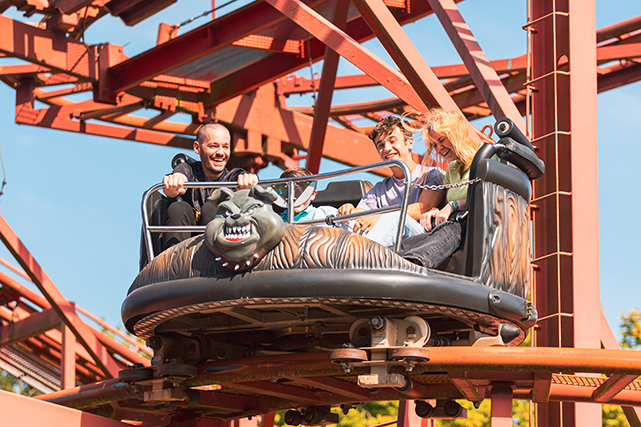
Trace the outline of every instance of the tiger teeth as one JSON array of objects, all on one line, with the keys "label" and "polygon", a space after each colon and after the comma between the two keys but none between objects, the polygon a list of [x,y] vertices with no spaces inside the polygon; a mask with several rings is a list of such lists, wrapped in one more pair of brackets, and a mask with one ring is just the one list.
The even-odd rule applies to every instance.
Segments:
[{"label": "tiger teeth", "polygon": [[251,235],[252,229],[251,223],[244,226],[224,226],[224,236],[226,240],[230,240],[235,241],[242,240],[247,238]]}]

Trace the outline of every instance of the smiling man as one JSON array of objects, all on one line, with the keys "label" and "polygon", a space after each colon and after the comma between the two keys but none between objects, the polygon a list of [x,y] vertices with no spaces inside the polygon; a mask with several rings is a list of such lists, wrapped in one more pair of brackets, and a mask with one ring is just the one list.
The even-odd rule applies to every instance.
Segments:
[{"label": "smiling man", "polygon": [[[193,148],[195,153],[200,156],[200,161],[191,164],[184,162],[175,167],[172,174],[166,175],[163,180],[165,194],[170,200],[165,225],[172,226],[182,226],[205,225],[215,217],[217,210],[213,204],[207,202],[207,198],[214,192],[213,188],[203,188],[189,189],[184,187],[185,182],[214,182],[237,181],[239,188],[245,189],[249,188],[258,182],[258,177],[239,168],[228,170],[226,166],[231,154],[231,136],[227,128],[217,123],[201,125],[197,133]],[[163,232],[162,245],[163,250],[193,235],[189,232]]]},{"label": "smiling man", "polygon": [[[379,156],[382,161],[391,160],[399,160],[406,164],[411,172],[411,181],[431,185],[438,185],[442,183],[443,172],[440,168],[428,167],[422,167],[415,162],[412,156],[412,150],[414,143],[411,132],[403,127],[401,120],[393,116],[388,116],[379,122],[373,129],[368,136],[374,143]],[[338,211],[339,215],[343,215],[401,204],[404,190],[403,177],[403,171],[397,167],[391,167],[392,175],[376,184],[363,198],[355,208],[352,204],[346,204],[340,207]],[[403,236],[407,237],[425,232],[419,223],[421,214],[441,205],[443,198],[444,192],[410,187],[410,192],[407,213],[409,217],[406,221]],[[365,217],[355,221],[353,231],[391,248],[395,240],[398,221],[398,211],[378,216]]]}]

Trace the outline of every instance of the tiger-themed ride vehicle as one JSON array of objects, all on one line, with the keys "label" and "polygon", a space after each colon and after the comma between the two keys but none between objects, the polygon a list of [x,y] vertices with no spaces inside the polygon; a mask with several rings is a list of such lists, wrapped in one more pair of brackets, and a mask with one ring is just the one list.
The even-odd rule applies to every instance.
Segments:
[{"label": "tiger-themed ride vehicle", "polygon": [[[449,346],[461,349],[473,346],[513,346],[521,343],[537,320],[537,311],[528,299],[531,270],[529,201],[532,181],[545,171],[530,143],[507,118],[494,125],[499,141],[481,146],[471,166],[467,200],[466,230],[459,248],[436,269],[428,269],[405,260],[392,250],[335,225],[365,215],[400,209],[399,236],[402,230],[410,183],[407,166],[395,160],[336,173],[263,181],[249,190],[231,191],[235,183],[223,183],[208,201],[218,207],[217,217],[204,227],[187,230],[205,232],[159,253],[157,236],[163,231],[161,184],[152,187],[143,198],[143,239],[140,273],[131,286],[121,309],[126,329],[144,340],[155,353],[149,367],[135,366],[120,372],[119,378],[141,407],[162,406],[224,420],[286,410],[285,423],[316,425],[338,422],[330,407],[341,405],[345,410],[355,403],[373,400],[417,399],[416,413],[424,417],[462,417],[463,409],[440,389],[429,366],[431,348]],[[395,163],[405,169],[406,203],[395,207],[342,216],[330,216],[321,221],[284,222],[274,209],[295,206],[294,184],[387,167]],[[332,181],[313,203],[339,205],[360,200],[367,188],[361,181]],[[280,198],[271,187],[278,184],[288,187],[287,197]],[[437,399],[435,406],[422,400],[427,398]]]}]

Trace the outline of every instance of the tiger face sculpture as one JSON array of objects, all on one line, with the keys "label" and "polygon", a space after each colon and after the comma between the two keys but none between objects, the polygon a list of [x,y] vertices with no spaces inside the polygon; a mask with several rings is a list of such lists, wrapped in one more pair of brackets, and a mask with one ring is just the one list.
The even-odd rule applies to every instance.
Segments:
[{"label": "tiger face sculpture", "polygon": [[234,192],[227,188],[217,189],[207,200],[219,208],[215,218],[207,225],[205,233],[205,241],[206,245],[223,267],[235,271],[245,271],[260,261],[262,257],[280,242],[285,232],[285,226],[281,218],[273,210],[271,205],[278,197],[273,190],[256,185],[249,190],[242,190]]}]

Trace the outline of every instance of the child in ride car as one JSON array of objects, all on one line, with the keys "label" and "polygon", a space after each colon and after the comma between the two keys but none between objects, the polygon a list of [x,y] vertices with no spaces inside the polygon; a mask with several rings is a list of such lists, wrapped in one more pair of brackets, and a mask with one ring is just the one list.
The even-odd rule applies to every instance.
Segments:
[{"label": "child in ride car", "polygon": [[[330,215],[337,216],[337,208],[330,206],[322,206],[316,207],[311,204],[317,194],[315,181],[300,181],[295,183],[294,188],[294,222],[305,220],[312,220],[323,219]],[[310,171],[303,167],[298,167],[285,170],[279,178],[300,177],[312,175]],[[274,186],[275,191],[284,199],[286,204],[288,189],[286,182],[285,184],[278,184]],[[288,220],[288,211],[286,208],[280,215],[286,223]],[[347,225],[342,223],[335,224],[341,228],[347,229]],[[317,224],[322,226],[325,224]]]}]

